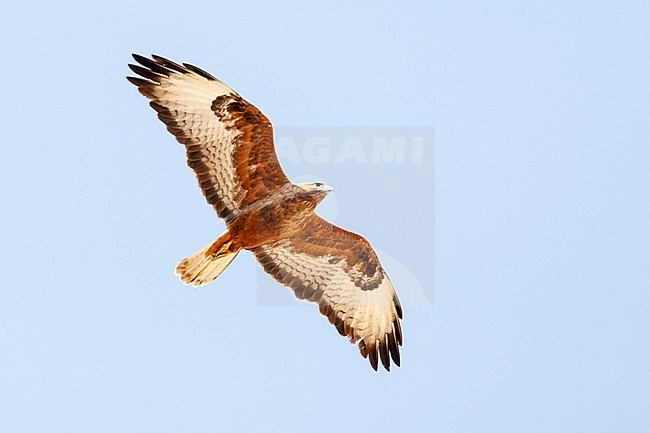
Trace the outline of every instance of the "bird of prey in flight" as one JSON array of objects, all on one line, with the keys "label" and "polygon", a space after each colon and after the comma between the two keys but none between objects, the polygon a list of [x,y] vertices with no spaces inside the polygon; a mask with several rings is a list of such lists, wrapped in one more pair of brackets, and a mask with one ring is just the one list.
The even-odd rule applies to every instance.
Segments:
[{"label": "bird of prey in flight", "polygon": [[179,64],[156,55],[149,58],[134,54],[134,58],[140,65],[128,65],[139,77],[127,77],[150,102],[158,117],[186,150],[187,164],[194,172],[203,195],[226,225],[226,231],[215,240],[177,265],[176,271],[183,283],[198,286],[208,284],[218,277],[243,249],[250,251],[268,274],[280,283],[292,289],[297,298],[318,304],[320,312],[333,324],[341,335],[358,344],[360,352],[376,371],[380,360],[386,370],[390,370],[390,359],[399,367],[402,336],[400,322],[402,311],[397,295],[369,242],[361,236],[342,229],[319,217],[313,210],[333,188],[320,183],[293,184],[281,169],[274,147],[272,125],[264,114],[215,77],[199,68],[189,64]]}]

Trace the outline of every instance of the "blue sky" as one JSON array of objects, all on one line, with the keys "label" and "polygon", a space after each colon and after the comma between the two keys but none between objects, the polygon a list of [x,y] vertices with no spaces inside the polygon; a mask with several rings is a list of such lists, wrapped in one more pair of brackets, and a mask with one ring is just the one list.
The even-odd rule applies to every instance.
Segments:
[{"label": "blue sky", "polygon": [[[485,432],[641,432],[650,430],[650,223],[650,112],[648,3],[575,1],[332,2],[311,5],[303,2],[3,2],[0,8],[2,124],[0,135],[0,432],[163,432],[212,431],[251,432],[392,431]],[[377,374],[312,306],[298,307],[287,290],[264,276],[249,254],[241,254],[216,283],[198,290],[182,286],[173,274],[174,264],[220,234],[224,227],[204,202],[176,144],[125,77],[131,52],[156,53],[209,70],[261,109],[282,133],[299,137],[296,127],[307,127],[312,135],[333,137],[334,152],[343,144],[338,138],[397,130],[408,140],[424,135],[426,147],[421,163],[364,164],[356,160],[312,162],[282,154],[283,167],[294,180],[325,180],[336,188],[321,210],[339,224],[369,237],[405,301],[403,368]]]}]

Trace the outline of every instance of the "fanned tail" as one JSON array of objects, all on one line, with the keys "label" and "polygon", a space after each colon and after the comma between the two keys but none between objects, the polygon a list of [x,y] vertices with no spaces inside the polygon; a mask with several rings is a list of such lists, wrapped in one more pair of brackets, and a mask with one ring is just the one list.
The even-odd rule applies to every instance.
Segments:
[{"label": "fanned tail", "polygon": [[216,279],[228,266],[235,258],[239,251],[231,252],[228,249],[230,245],[229,241],[222,243],[223,236],[192,255],[182,260],[176,267],[175,272],[180,278],[183,283],[197,287],[208,284]]}]

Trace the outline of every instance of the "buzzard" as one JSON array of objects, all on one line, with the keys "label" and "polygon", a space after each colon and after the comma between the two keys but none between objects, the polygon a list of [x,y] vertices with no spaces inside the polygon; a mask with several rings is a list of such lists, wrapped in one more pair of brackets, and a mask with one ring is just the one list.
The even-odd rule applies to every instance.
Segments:
[{"label": "buzzard", "polygon": [[149,58],[134,54],[134,59],[141,65],[129,64],[130,69],[141,77],[126,77],[150,102],[158,117],[186,150],[187,164],[194,172],[205,199],[226,223],[227,230],[214,241],[177,265],[176,273],[184,283],[199,286],[210,283],[217,278],[243,249],[251,251],[264,270],[280,283],[292,289],[297,298],[317,303],[320,311],[336,328],[341,335],[358,344],[361,353],[376,371],[380,360],[386,370],[390,370],[390,359],[399,367],[402,336],[400,322],[402,310],[397,296],[373,249],[365,238],[340,228],[319,217],[313,210],[333,188],[320,183],[293,184],[281,169],[274,148],[271,123],[260,111],[212,75],[190,64],[179,64],[156,55]]}]

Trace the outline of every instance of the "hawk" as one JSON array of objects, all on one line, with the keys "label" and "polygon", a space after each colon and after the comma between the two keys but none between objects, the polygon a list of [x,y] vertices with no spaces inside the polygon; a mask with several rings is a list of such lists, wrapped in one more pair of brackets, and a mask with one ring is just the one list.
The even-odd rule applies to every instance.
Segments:
[{"label": "hawk", "polygon": [[319,217],[313,210],[333,188],[320,183],[292,183],[281,169],[274,147],[272,125],[264,114],[215,77],[199,68],[189,64],[179,64],[156,55],[149,58],[134,54],[134,59],[141,65],[129,64],[130,69],[140,77],[126,77],[146,97],[169,132],[186,148],[187,164],[194,171],[203,195],[226,225],[226,232],[199,251],[180,262],[175,269],[183,283],[198,286],[210,283],[218,277],[242,250],[249,250],[267,273],[280,283],[292,289],[297,298],[318,304],[320,311],[342,335],[358,345],[360,351],[376,371],[380,360],[386,370],[390,370],[390,359],[399,367],[402,336],[400,323],[402,309],[394,289],[369,242],[361,236],[338,227]]}]

